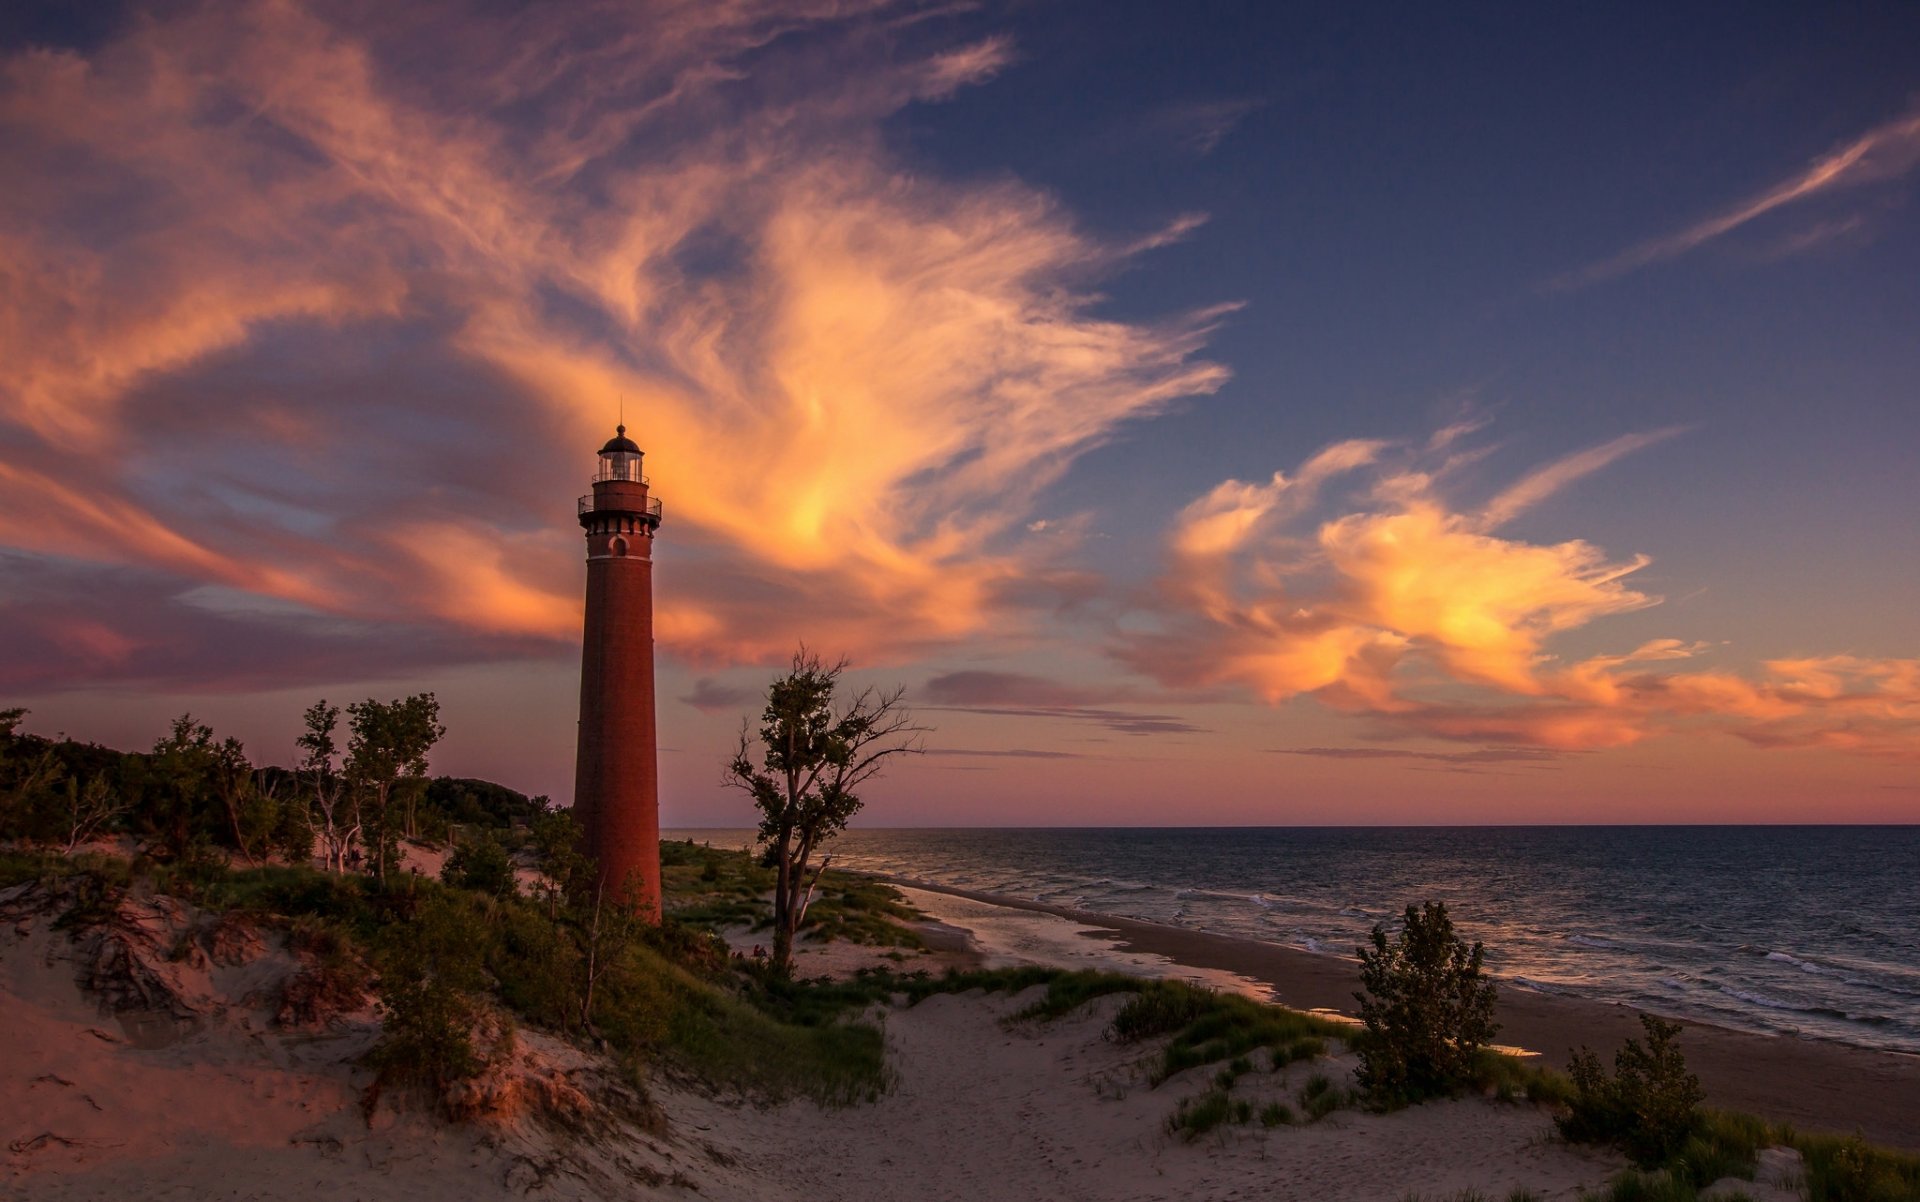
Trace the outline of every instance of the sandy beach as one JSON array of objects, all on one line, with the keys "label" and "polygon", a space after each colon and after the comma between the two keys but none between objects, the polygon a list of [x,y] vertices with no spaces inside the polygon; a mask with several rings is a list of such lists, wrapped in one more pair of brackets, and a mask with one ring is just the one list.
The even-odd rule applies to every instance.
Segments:
[{"label": "sandy beach", "polygon": [[[1177,976],[1242,992],[1297,1009],[1353,1013],[1358,970],[1353,960],[1273,944],[1104,915],[915,881],[896,881],[924,911],[953,925],[966,926],[1005,963],[1032,952],[1029,961]],[[1700,1076],[1710,1105],[1751,1112],[1805,1129],[1860,1134],[1872,1141],[1920,1152],[1920,1057],[1688,1022],[1682,1039],[1689,1067]],[[1634,1009],[1508,986],[1499,993],[1499,1042],[1539,1053],[1554,1067],[1563,1069],[1569,1050],[1587,1045],[1607,1056],[1626,1039],[1642,1034]],[[1051,918],[1052,924],[1002,915],[1008,911]]]},{"label": "sandy beach", "polygon": [[[844,1108],[726,1096],[671,1072],[650,1073],[643,1106],[600,1058],[538,1032],[522,1032],[512,1065],[476,1089],[475,1119],[455,1126],[399,1105],[363,1110],[366,1071],[357,1064],[377,1021],[368,1008],[303,1031],[275,1019],[275,1000],[295,965],[280,946],[240,934],[182,958],[177,950],[198,919],[163,898],[128,910],[115,938],[151,989],[174,999],[171,1011],[110,1011],[85,979],[100,963],[100,947],[78,941],[19,899],[0,932],[0,1026],[20,1037],[0,1072],[1,1196],[53,1200],[164,1198],[466,1199],[519,1197],[893,1200],[1156,1199],[1442,1200],[1470,1191],[1501,1199],[1517,1189],[1571,1202],[1624,1167],[1619,1154],[1561,1143],[1545,1110],[1473,1096],[1382,1115],[1345,1107],[1312,1122],[1230,1124],[1189,1142],[1168,1129],[1179,1104],[1207,1092],[1218,1065],[1205,1065],[1153,1082],[1158,1045],[1115,1043],[1106,1028],[1121,999],[1110,996],[1053,1022],[1008,1021],[1038,994],[946,994],[869,1009],[884,1031],[892,1084],[880,1100]],[[1352,969],[1336,958],[952,891],[907,886],[929,948],[895,961],[885,950],[843,943],[802,947],[802,973],[841,976],[871,964],[903,969],[1041,964],[1176,977],[1302,1007],[1342,1008]],[[1913,1146],[1914,1067],[1898,1058],[1690,1027],[1687,1046],[1717,1102],[1756,1108],[1777,1101],[1786,1118]],[[1503,1039],[1536,1046],[1584,1040],[1608,1048],[1631,1016],[1507,990]],[[1350,1083],[1355,1058],[1341,1051],[1273,1070],[1259,1064],[1233,1088],[1250,1106],[1297,1105],[1314,1077]],[[1801,1195],[1762,1181],[1744,1187],[1757,1202],[1785,1202]]]}]

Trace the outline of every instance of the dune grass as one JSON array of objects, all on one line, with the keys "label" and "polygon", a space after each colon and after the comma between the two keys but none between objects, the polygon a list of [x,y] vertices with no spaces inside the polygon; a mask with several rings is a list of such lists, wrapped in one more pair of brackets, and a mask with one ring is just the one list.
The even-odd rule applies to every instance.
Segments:
[{"label": "dune grass", "polygon": [[[744,926],[753,930],[771,929],[770,893],[775,885],[775,871],[763,867],[745,850],[702,847],[686,840],[661,843],[664,906],[678,921],[708,927]],[[821,877],[801,931],[803,936],[823,942],[838,940],[873,946],[921,949],[926,944],[910,923],[924,916],[904,903],[894,887],[866,875],[830,870]]]}]

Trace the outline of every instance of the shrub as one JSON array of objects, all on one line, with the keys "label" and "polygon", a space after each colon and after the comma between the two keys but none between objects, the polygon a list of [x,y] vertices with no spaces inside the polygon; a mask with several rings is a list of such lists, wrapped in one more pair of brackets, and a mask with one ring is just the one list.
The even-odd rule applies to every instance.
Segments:
[{"label": "shrub", "polygon": [[1453,1093],[1472,1083],[1477,1053],[1498,1028],[1493,1019],[1496,989],[1484,970],[1484,948],[1476,941],[1470,948],[1456,936],[1444,904],[1430,902],[1420,909],[1408,905],[1399,939],[1390,942],[1383,925],[1374,925],[1370,948],[1359,948],[1364,992],[1355,994],[1366,1031],[1357,1046],[1362,1061],[1356,1078],[1375,1104],[1395,1105]]},{"label": "shrub", "polygon": [[389,1082],[421,1086],[438,1096],[452,1083],[475,1075],[483,1065],[472,1034],[482,1015],[472,995],[486,984],[481,955],[489,939],[476,928],[476,917],[455,897],[436,895],[425,899],[411,920],[391,925],[377,958],[383,1028],[379,1039],[368,1055],[368,1063],[379,1072],[369,1101]]},{"label": "shrub", "polygon": [[1299,1101],[1309,1122],[1315,1122],[1348,1104],[1352,1099],[1347,1092],[1335,1086],[1332,1080],[1324,1074],[1316,1073],[1309,1078],[1300,1092]]},{"label": "shrub", "polygon": [[1661,1164],[1678,1152],[1699,1129],[1702,1092],[1697,1077],[1688,1071],[1675,1039],[1682,1028],[1649,1015],[1640,1015],[1647,1043],[1629,1039],[1615,1056],[1615,1073],[1610,1079],[1595,1054],[1584,1049],[1573,1056],[1569,1071],[1575,1089],[1568,1114],[1557,1121],[1562,1134],[1570,1141],[1613,1144],[1644,1168]]},{"label": "shrub", "polygon": [[489,833],[483,833],[480,837],[457,847],[442,868],[441,879],[446,883],[495,897],[510,897],[517,891],[513,866],[506,848]]},{"label": "shrub", "polygon": [[1920,1158],[1871,1146],[1858,1137],[1808,1136],[1795,1141],[1805,1155],[1808,1195],[1812,1202],[1907,1202],[1920,1197]]},{"label": "shrub", "polygon": [[1111,1034],[1116,1041],[1130,1043],[1177,1031],[1187,1026],[1214,1008],[1216,999],[1212,992],[1183,981],[1154,981],[1144,985],[1119,1010],[1112,1021]]},{"label": "shrub", "polygon": [[1247,1123],[1253,1117],[1250,1102],[1234,1099],[1226,1090],[1215,1088],[1198,1097],[1182,1100],[1168,1122],[1168,1130],[1189,1143],[1224,1123]]}]

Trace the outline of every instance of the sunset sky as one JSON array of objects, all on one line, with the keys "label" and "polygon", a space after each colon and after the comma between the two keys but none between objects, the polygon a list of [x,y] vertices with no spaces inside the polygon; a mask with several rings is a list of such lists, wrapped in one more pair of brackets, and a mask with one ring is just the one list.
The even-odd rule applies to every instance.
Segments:
[{"label": "sunset sky", "polygon": [[238,2],[5,6],[0,19],[0,704],[31,707],[27,730],[143,748],[183,709],[284,763],[306,704],[435,690],[449,730],[433,768],[570,799],[584,563],[574,506],[623,405],[667,517],[655,550],[664,823],[743,825],[749,807],[718,784],[737,727],[796,643],[853,660],[857,682],[906,685],[929,747],[868,792],[870,825],[1920,821],[1920,5],[1583,5],[789,1],[537,4]]}]

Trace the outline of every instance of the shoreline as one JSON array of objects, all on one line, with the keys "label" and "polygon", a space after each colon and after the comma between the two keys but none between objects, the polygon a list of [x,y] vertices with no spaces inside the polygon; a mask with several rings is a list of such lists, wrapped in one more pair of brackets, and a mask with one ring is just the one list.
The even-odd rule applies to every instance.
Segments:
[{"label": "shoreline", "polygon": [[[1861,1135],[1872,1142],[1920,1153],[1920,1057],[1795,1036],[1761,1034],[1679,1018],[1688,1068],[1699,1076],[1709,1105],[1752,1113],[1805,1130]],[[1295,1009],[1353,1014],[1358,979],[1355,960],[1236,936],[1221,935],[955,887],[895,875],[870,874],[893,885],[1006,910],[1044,915],[1078,925],[1078,938],[1103,941],[1112,952],[1156,958],[1201,974],[1224,974],[1263,986],[1274,1002]],[[1534,992],[1499,982],[1498,1042],[1537,1051],[1546,1065],[1563,1070],[1570,1051],[1586,1045],[1608,1060],[1624,1039],[1641,1037],[1640,1011],[1628,1005]],[[965,926],[946,915],[930,914],[943,924]]]}]

